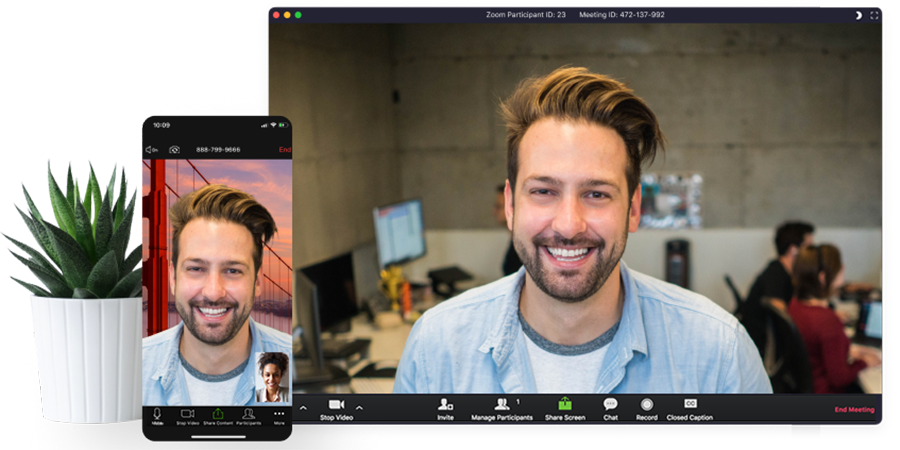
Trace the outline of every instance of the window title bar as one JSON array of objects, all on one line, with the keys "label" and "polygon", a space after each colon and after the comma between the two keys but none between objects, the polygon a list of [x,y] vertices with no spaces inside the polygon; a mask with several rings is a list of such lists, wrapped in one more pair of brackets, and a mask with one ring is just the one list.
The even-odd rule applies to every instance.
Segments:
[{"label": "window title bar", "polygon": [[506,7],[490,8],[324,8],[280,7],[269,10],[269,23],[346,23],[410,24],[435,23],[856,23],[865,24],[882,23],[882,11],[878,8],[673,8],[593,7],[571,8],[510,8]]}]

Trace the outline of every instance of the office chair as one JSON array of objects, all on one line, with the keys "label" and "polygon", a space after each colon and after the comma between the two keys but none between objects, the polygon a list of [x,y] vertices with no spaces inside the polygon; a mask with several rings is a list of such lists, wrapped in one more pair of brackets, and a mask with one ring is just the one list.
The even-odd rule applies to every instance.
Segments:
[{"label": "office chair", "polygon": [[772,305],[769,298],[762,298],[761,305],[765,316],[766,334],[766,342],[763,353],[763,360],[766,371],[769,376],[774,393],[813,393],[812,373],[808,355],[803,339],[789,315],[784,311]]},{"label": "office chair", "polygon": [[739,321],[742,319],[742,314],[745,300],[743,299],[733,282],[730,276],[726,274],[724,277],[725,281],[732,293],[734,297],[735,301],[735,309],[733,313]]}]

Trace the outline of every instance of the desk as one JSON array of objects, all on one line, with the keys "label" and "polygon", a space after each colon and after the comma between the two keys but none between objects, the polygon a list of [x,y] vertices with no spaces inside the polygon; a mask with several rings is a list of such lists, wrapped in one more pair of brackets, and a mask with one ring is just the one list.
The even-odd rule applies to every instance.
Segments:
[{"label": "desk", "polygon": [[[882,393],[883,366],[880,365],[876,367],[867,367],[858,373],[858,382],[865,393],[878,393],[878,394]],[[868,347],[866,348],[873,349],[878,354],[879,358],[883,358],[883,354],[881,349],[873,347]],[[854,346],[866,347],[859,344],[851,344]]]},{"label": "desk", "polygon": [[[882,393],[883,366],[868,367],[859,372],[858,377],[858,382],[865,393]],[[865,347],[876,351],[880,358],[884,357],[881,349],[876,347],[867,346],[851,342],[851,346]],[[845,333],[851,340],[855,334],[855,329],[851,327],[845,327]]]},{"label": "desk", "polygon": [[[412,328],[412,324],[404,323],[394,328],[380,329],[369,323],[364,315],[359,315],[351,321],[351,332],[339,335],[343,339],[370,339],[369,357],[360,361],[349,370],[350,375],[354,375],[371,362],[384,363],[393,367],[398,365],[407,339]],[[393,391],[393,378],[352,378],[351,383],[351,389],[356,393],[388,393]]]},{"label": "desk", "polygon": [[[404,323],[396,327],[388,329],[379,329],[367,321],[365,315],[358,315],[351,321],[351,331],[338,336],[343,339],[361,339],[359,338],[371,339],[371,343],[369,349],[369,362],[394,361],[399,362],[404,347],[409,334],[412,328],[412,324]],[[350,373],[355,373],[352,369]]]}]

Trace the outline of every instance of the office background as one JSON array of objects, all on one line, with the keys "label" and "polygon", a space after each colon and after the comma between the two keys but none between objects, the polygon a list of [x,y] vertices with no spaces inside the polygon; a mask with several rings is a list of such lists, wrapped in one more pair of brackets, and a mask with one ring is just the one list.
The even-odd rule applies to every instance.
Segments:
[{"label": "office background", "polygon": [[431,268],[458,264],[476,275],[476,285],[497,279],[509,234],[495,224],[490,213],[496,186],[506,178],[505,131],[497,106],[523,78],[545,74],[563,65],[583,66],[625,82],[653,108],[668,139],[667,151],[646,172],[694,172],[703,175],[703,230],[688,231],[640,231],[630,236],[624,259],[632,268],[662,278],[665,240],[682,236],[692,242],[692,288],[731,310],[734,302],[721,277],[729,272],[744,292],[766,261],[774,256],[774,227],[788,219],[804,219],[817,225],[817,242],[835,242],[844,252],[848,279],[881,285],[881,26],[701,24],[651,25],[567,25],[545,24],[467,25],[272,25],[270,37],[270,113],[293,118],[295,189],[304,204],[294,208],[296,232],[295,255],[298,267],[320,261],[374,241],[371,208],[408,198],[422,197],[429,256],[405,269],[410,277],[422,279]]}]

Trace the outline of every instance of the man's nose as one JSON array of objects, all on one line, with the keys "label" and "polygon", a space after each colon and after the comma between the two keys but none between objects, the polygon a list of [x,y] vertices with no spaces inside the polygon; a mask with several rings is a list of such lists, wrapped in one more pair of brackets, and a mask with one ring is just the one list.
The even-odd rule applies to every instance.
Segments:
[{"label": "man's nose", "polygon": [[217,300],[225,296],[224,280],[220,273],[213,271],[207,279],[203,289],[203,293],[204,297],[212,301]]},{"label": "man's nose", "polygon": [[552,224],[553,230],[565,238],[570,239],[586,231],[587,227],[584,217],[584,211],[583,206],[577,197],[569,196],[562,199]]}]

